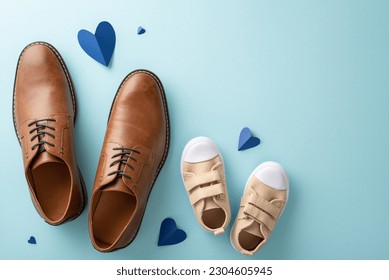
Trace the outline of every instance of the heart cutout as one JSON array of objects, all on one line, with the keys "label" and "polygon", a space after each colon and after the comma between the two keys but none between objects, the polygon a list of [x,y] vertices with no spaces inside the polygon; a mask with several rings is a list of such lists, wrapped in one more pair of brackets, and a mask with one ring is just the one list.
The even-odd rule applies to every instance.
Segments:
[{"label": "heart cutout", "polygon": [[36,240],[34,236],[31,236],[28,241],[29,244],[36,244]]},{"label": "heart cutout", "polygon": [[180,243],[185,240],[187,236],[184,230],[178,229],[175,220],[171,218],[167,218],[162,221],[160,229],[159,237],[158,242],[158,246],[161,246],[172,245]]},{"label": "heart cutout", "polygon": [[145,33],[147,31],[141,26],[139,26],[137,32],[138,35],[141,35]]},{"label": "heart cutout", "polygon": [[98,62],[106,66],[108,66],[111,60],[114,49],[115,48],[116,38],[115,32],[112,26],[109,22],[104,21],[99,23],[94,34],[89,31],[83,29],[78,32],[78,41],[82,49],[91,57]]},{"label": "heart cutout", "polygon": [[244,150],[255,147],[256,146],[260,144],[260,139],[256,137],[253,136],[249,128],[247,127],[246,127],[242,129],[240,133],[238,147],[238,151]]}]

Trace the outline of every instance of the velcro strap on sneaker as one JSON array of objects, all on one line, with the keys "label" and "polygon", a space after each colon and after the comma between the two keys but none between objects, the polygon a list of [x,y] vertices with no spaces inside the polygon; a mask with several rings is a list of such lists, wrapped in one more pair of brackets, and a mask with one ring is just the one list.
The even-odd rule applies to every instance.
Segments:
[{"label": "velcro strap on sneaker", "polygon": [[243,212],[244,214],[258,222],[264,225],[271,231],[272,231],[274,227],[276,222],[275,221],[271,216],[262,210],[251,204],[247,203],[244,207]]},{"label": "velcro strap on sneaker", "polygon": [[254,193],[251,193],[247,201],[246,200],[242,206],[244,206],[248,203],[253,205],[269,214],[274,218],[277,218],[280,211],[280,208],[271,203],[260,196]]},{"label": "velcro strap on sneaker", "polygon": [[205,198],[211,197],[223,194],[224,193],[222,185],[219,183],[217,184],[211,185],[203,187],[200,187],[196,189],[191,193],[190,192],[189,197],[191,205],[193,205],[199,201]]},{"label": "velcro strap on sneaker", "polygon": [[216,181],[220,181],[220,176],[218,171],[214,170],[214,171],[207,172],[202,174],[191,177],[186,181],[185,180],[185,185],[186,189],[188,192],[192,190],[194,188],[201,185],[209,184]]}]

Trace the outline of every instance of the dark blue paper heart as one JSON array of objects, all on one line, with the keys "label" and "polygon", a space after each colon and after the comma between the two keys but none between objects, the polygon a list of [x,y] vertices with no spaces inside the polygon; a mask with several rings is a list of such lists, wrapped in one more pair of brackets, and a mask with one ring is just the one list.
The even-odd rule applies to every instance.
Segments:
[{"label": "dark blue paper heart", "polygon": [[159,237],[158,242],[158,246],[172,245],[177,244],[185,240],[187,236],[185,232],[185,231],[182,230],[177,228],[176,223],[173,218],[167,218],[162,221],[160,229]]},{"label": "dark blue paper heart", "polygon": [[83,29],[78,32],[78,40],[81,47],[87,54],[95,60],[104,65],[107,66],[109,65],[115,46],[116,39],[115,32],[112,26],[109,22],[104,21],[100,22],[96,29],[95,34]]},{"label": "dark blue paper heart", "polygon": [[36,240],[34,236],[31,236],[28,241],[29,244],[36,244]]},{"label": "dark blue paper heart", "polygon": [[141,35],[145,33],[147,31],[141,26],[139,26],[137,32],[138,35]]},{"label": "dark blue paper heart", "polygon": [[253,136],[249,128],[246,127],[242,129],[242,130],[239,137],[238,149],[239,151],[244,150],[255,147],[256,146],[260,144],[260,139],[256,137]]}]

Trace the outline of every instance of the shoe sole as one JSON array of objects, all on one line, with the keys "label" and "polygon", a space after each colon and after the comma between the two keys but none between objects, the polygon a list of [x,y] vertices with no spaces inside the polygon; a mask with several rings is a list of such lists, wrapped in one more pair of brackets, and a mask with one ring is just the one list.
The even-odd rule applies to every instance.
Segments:
[{"label": "shoe sole", "polygon": [[[20,137],[17,132],[16,124],[15,111],[15,93],[16,79],[21,59],[26,50],[31,47],[37,45],[43,45],[49,48],[54,54],[57,58],[64,72],[68,82],[72,99],[74,116],[74,120],[73,125],[75,124],[77,112],[77,107],[75,94],[73,84],[68,70],[65,63],[57,49],[49,43],[41,41],[39,41],[28,44],[22,51],[19,57],[16,69],[13,91],[13,102],[12,106],[13,118],[13,123],[16,136],[21,147]],[[79,166],[77,166],[80,176],[80,181],[82,189],[82,200],[83,198],[81,210],[74,216],[58,224],[53,224],[45,220],[49,224],[55,226],[63,224],[71,221],[75,219],[83,212],[86,207],[87,203],[87,193],[85,183],[80,170]],[[35,208],[36,208],[35,203],[33,203]]]},{"label": "shoe sole", "polygon": [[[164,154],[159,165],[151,185],[150,190],[146,201],[146,207],[153,188],[157,178],[166,160],[168,154],[170,141],[170,126],[168,108],[166,99],[166,95],[161,81],[154,73],[148,70],[142,69],[138,69],[131,72],[124,78],[119,87],[116,93],[113,101],[111,107],[109,115],[107,122],[108,123],[111,115],[114,104],[119,93],[122,87],[125,83],[130,78],[134,75],[140,73],[146,74],[152,77],[156,81],[161,94],[162,99],[163,103],[166,126],[166,139]],[[133,238],[129,242],[129,243],[124,246],[108,251],[101,251],[95,247],[95,249],[99,251],[104,253],[108,253],[116,251],[124,248],[130,245],[135,239],[138,233],[142,223],[144,216],[146,208],[145,206],[139,225],[135,234]]]}]

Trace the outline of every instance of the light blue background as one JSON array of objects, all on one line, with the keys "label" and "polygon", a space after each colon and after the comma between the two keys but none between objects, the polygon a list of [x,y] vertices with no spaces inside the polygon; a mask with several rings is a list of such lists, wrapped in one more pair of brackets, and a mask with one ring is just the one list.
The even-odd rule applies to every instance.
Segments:
[{"label": "light blue background", "polygon": [[[182,150],[188,140],[199,135],[209,136],[220,146],[225,162],[229,194],[234,219],[247,177],[256,166],[266,160],[278,161],[285,167],[290,177],[291,191],[287,207],[267,245],[253,259],[389,259],[389,109],[389,1],[241,1],[174,0],[122,1],[36,1],[3,1],[0,10],[1,41],[0,46],[0,181],[0,259],[251,259],[235,252],[229,241],[229,233],[216,237],[202,230],[196,221],[180,178],[179,165]],[[14,132],[11,107],[14,76],[19,52],[29,43],[37,40],[48,41],[59,50],[67,64],[75,85],[79,108],[75,136],[78,159],[90,196],[110,106],[118,86],[126,74],[137,68],[145,68],[157,73],[165,86],[171,118],[171,143],[169,156],[152,192],[139,234],[130,246],[117,252],[104,254],[94,250],[90,242],[87,227],[87,210],[76,220],[58,227],[48,226],[37,214],[30,200],[24,175],[20,148]],[[108,20],[116,29],[117,45],[109,68],[100,65],[85,54],[77,43],[77,33],[81,28],[94,32],[98,22]],[[167,217],[175,218],[179,227],[187,232],[188,238],[179,245],[163,247],[156,246],[161,221]],[[246,125],[263,141],[258,147],[240,152],[236,151],[239,131]],[[38,245],[31,245],[26,242],[30,235],[36,236]],[[135,34],[140,24],[148,31],[142,36]]]}]

